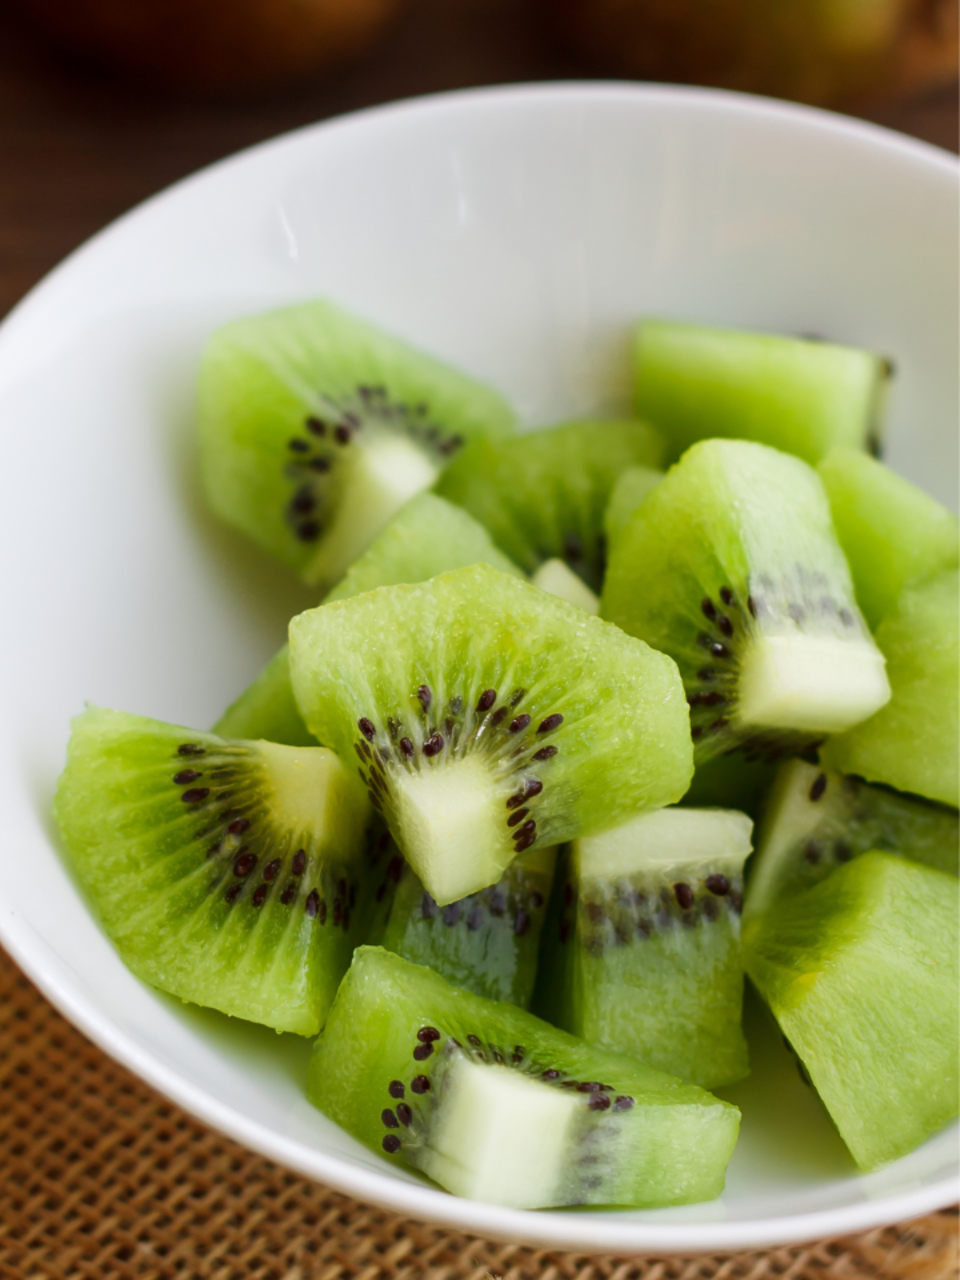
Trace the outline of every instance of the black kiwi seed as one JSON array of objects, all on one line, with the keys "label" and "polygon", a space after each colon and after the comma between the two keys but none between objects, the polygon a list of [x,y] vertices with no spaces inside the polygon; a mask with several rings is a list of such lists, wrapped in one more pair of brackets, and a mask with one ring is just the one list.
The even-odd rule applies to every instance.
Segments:
[{"label": "black kiwi seed", "polygon": [[526,817],[529,813],[529,809],[523,808],[514,812],[507,820],[508,827],[514,827]]},{"label": "black kiwi seed", "polygon": [[392,1154],[397,1152],[401,1147],[401,1143],[399,1138],[392,1134],[387,1134],[382,1141],[382,1147],[387,1153]]},{"label": "black kiwi seed", "polygon": [[316,521],[306,521],[297,526],[296,531],[297,537],[304,541],[312,541],[317,539],[321,531],[320,526]]},{"label": "black kiwi seed", "polygon": [[712,621],[716,619],[716,609],[712,602],[709,598],[705,598],[701,603],[701,610],[706,617]]},{"label": "black kiwi seed", "polygon": [[821,772],[810,787],[809,796],[810,801],[815,802],[819,800],[823,795],[827,786],[827,775]]},{"label": "black kiwi seed", "polygon": [[240,893],[242,886],[239,884],[234,884],[228,888],[225,894],[225,898],[228,903],[232,903]]},{"label": "black kiwi seed", "polygon": [[611,1105],[611,1101],[608,1095],[604,1093],[598,1093],[591,1096],[588,1103],[589,1109],[593,1111],[601,1111],[609,1109]]},{"label": "black kiwi seed", "polygon": [[446,742],[440,733],[435,732],[429,737],[425,741],[422,748],[423,754],[428,757],[432,757],[438,754],[443,748]]},{"label": "black kiwi seed", "polygon": [[233,868],[234,874],[238,877],[246,877],[253,869],[257,862],[257,855],[244,850],[235,860]]},{"label": "black kiwi seed", "polygon": [[729,607],[734,603],[734,596],[732,591],[729,587],[725,586],[720,588],[720,597],[724,604]]},{"label": "black kiwi seed", "polygon": [[319,894],[314,887],[307,896],[305,903],[305,911],[308,917],[313,918],[317,915],[320,905]]},{"label": "black kiwi seed", "polygon": [[545,718],[538,727],[537,732],[539,734],[551,732],[562,724],[564,718],[562,714],[558,713],[553,713]]},{"label": "black kiwi seed", "polygon": [[261,883],[254,892],[251,899],[253,907],[258,908],[263,904],[269,891],[269,884]]},{"label": "black kiwi seed", "polygon": [[420,702],[423,709],[427,710],[431,704],[432,700],[432,690],[425,684],[418,687],[416,696]]},{"label": "black kiwi seed", "polygon": [[559,1070],[551,1068],[543,1071],[540,1078],[544,1080],[552,1081],[560,1078],[561,1073]]},{"label": "black kiwi seed", "polygon": [[536,823],[532,818],[512,833],[515,841],[522,837],[534,834],[536,830]]},{"label": "black kiwi seed", "polygon": [[348,425],[340,424],[335,428],[334,435],[337,442],[341,445],[345,445],[349,443],[352,434]]},{"label": "black kiwi seed", "polygon": [[296,493],[291,501],[291,506],[292,510],[299,514],[309,514],[316,508],[316,501],[312,493],[309,489],[303,488]]},{"label": "black kiwi seed", "polygon": [[402,1099],[405,1095],[405,1087],[402,1081],[394,1080],[389,1084],[388,1089],[390,1096],[396,1099]]},{"label": "black kiwi seed", "polygon": [[177,751],[180,756],[199,756],[205,754],[205,749],[202,745],[194,743],[185,743],[178,746]]},{"label": "black kiwi seed", "polygon": [[498,726],[507,715],[508,709],[506,706],[502,706],[496,710],[491,718],[491,724],[494,726]]},{"label": "black kiwi seed", "polygon": [[424,1060],[431,1056],[433,1052],[433,1046],[429,1043],[417,1045],[412,1053],[415,1060],[420,1061]]},{"label": "black kiwi seed", "polygon": [[716,873],[707,877],[705,881],[705,885],[710,892],[718,896],[724,896],[728,894],[730,886],[727,877],[720,873]]},{"label": "black kiwi seed", "polygon": [[533,759],[537,761],[544,761],[549,759],[558,754],[558,747],[551,745],[542,748],[534,754]]},{"label": "black kiwi seed", "polygon": [[374,742],[376,735],[375,725],[366,717],[360,717],[357,722],[358,727],[363,735],[370,742]]},{"label": "black kiwi seed", "polygon": [[325,436],[328,425],[322,420],[314,416],[307,418],[305,424],[308,430],[319,436]]},{"label": "black kiwi seed", "polygon": [[804,850],[804,858],[809,864],[816,865],[820,861],[822,849],[819,843],[815,840],[811,839],[806,844]]},{"label": "black kiwi seed", "polygon": [[476,710],[478,714],[486,713],[494,704],[496,700],[496,691],[492,689],[487,689],[481,695],[476,706]]},{"label": "black kiwi seed", "polygon": [[717,624],[720,631],[727,637],[732,637],[734,630],[733,624],[728,617],[724,615],[720,615],[717,620]]},{"label": "black kiwi seed", "polygon": [[441,1034],[439,1030],[432,1026],[428,1025],[420,1029],[417,1033],[417,1039],[422,1043],[426,1043],[435,1042],[441,1038]]},{"label": "black kiwi seed", "polygon": [[544,899],[542,894],[538,891],[534,890],[529,894],[529,905],[534,909],[538,909],[543,905]]},{"label": "black kiwi seed", "polygon": [[264,881],[270,882],[276,878],[281,866],[281,862],[279,858],[271,861],[263,870],[262,874]]},{"label": "black kiwi seed", "polygon": [[227,828],[228,833],[232,835],[239,835],[244,833],[251,825],[250,820],[243,818],[237,818],[230,823]]},{"label": "black kiwi seed", "polygon": [[413,1114],[412,1110],[408,1104],[401,1102],[396,1108],[396,1114],[400,1122],[406,1127],[410,1127],[413,1119]]},{"label": "black kiwi seed", "polygon": [[674,894],[679,905],[684,911],[688,909],[694,904],[694,893],[688,884],[680,882],[673,885]]},{"label": "black kiwi seed", "polygon": [[310,446],[308,442],[299,438],[294,438],[288,441],[288,447],[291,451],[301,453],[309,452]]},{"label": "black kiwi seed", "polygon": [[306,854],[305,850],[301,848],[297,852],[292,860],[291,869],[294,875],[301,876],[305,870],[306,864]]},{"label": "black kiwi seed", "polygon": [[311,470],[322,474],[330,471],[332,464],[331,460],[323,457],[314,457],[307,464]]},{"label": "black kiwi seed", "polygon": [[183,769],[174,775],[172,781],[178,785],[184,785],[194,781],[202,776],[201,772],[194,769]]},{"label": "black kiwi seed", "polygon": [[405,737],[400,739],[399,748],[402,754],[408,758],[412,757],[414,753],[414,744],[409,738]]},{"label": "black kiwi seed", "polygon": [[189,788],[181,793],[181,800],[185,803],[192,804],[202,802],[210,793],[210,788]]},{"label": "black kiwi seed", "polygon": [[480,1048],[482,1043],[479,1037],[474,1034],[468,1034],[466,1038],[468,1043],[474,1048]]},{"label": "black kiwi seed", "polygon": [[631,1109],[635,1105],[635,1101],[633,1097],[626,1095],[621,1095],[616,1098],[613,1103],[613,1110],[620,1112]]},{"label": "black kiwi seed", "polygon": [[600,1082],[587,1081],[589,1082],[582,1082],[576,1085],[577,1092],[594,1093],[600,1091],[603,1087]]},{"label": "black kiwi seed", "polygon": [[531,716],[524,713],[514,719],[509,726],[508,731],[511,733],[516,733],[525,730],[529,725],[531,721]]},{"label": "black kiwi seed", "polygon": [[411,1081],[411,1089],[413,1093],[421,1095],[429,1091],[430,1087],[430,1081],[428,1077],[424,1075],[416,1075]]},{"label": "black kiwi seed", "polygon": [[289,882],[285,887],[281,895],[280,900],[283,905],[289,905],[292,901],[296,894],[296,886],[293,882]]},{"label": "black kiwi seed", "polygon": [[382,1111],[381,1116],[382,1123],[389,1128],[395,1128],[399,1127],[399,1122],[396,1115],[392,1109],[387,1108]]}]

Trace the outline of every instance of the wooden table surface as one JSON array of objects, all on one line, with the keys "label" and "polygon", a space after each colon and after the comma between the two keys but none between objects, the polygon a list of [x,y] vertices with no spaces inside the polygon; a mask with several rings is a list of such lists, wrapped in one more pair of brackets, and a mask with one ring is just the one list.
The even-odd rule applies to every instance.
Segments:
[{"label": "wooden table surface", "polygon": [[[251,102],[187,102],[75,68],[40,42],[0,0],[0,316],[60,259],[98,229],[136,203],[196,169],[244,147],[318,119],[388,100],[471,85],[589,77],[593,71],[552,44],[534,0],[411,0],[404,13],[359,64],[320,76],[280,95]],[[871,118],[954,151],[958,150],[958,107],[955,87],[873,114]]]}]

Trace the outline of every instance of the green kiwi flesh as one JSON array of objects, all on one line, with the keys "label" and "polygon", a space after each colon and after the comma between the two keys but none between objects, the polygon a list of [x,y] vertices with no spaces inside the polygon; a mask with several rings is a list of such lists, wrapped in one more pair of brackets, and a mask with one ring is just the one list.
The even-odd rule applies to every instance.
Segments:
[{"label": "green kiwi flesh", "polygon": [[790,898],[828,877],[838,867],[868,851],[879,850],[899,855],[956,875],[960,874],[960,827],[957,810],[879,787],[802,760],[783,762],[766,800],[749,874],[745,902],[745,917],[767,910],[779,900]]},{"label": "green kiwi flesh", "polygon": [[412,495],[430,487],[443,468],[474,437],[512,431],[512,412],[497,394],[404,343],[322,300],[227,323],[210,338],[201,369],[199,427],[201,472],[206,495],[216,513],[312,583],[333,584]]},{"label": "green kiwi flesh", "polygon": [[664,451],[663,439],[644,422],[574,422],[508,438],[481,440],[462,453],[437,482],[437,493],[462,506],[488,528],[494,540],[525,572],[532,575],[546,560],[560,559],[596,593],[601,589],[606,556],[603,516],[613,484],[624,469],[636,465],[655,467],[661,463]]},{"label": "green kiwi flesh", "polygon": [[694,444],[644,500],[613,547],[601,604],[601,615],[676,659],[687,691],[698,765],[739,745],[757,756],[799,751],[874,714],[891,696],[883,659],[856,606],[848,566],[834,534],[825,493],[816,472],[800,459],[754,442],[714,439]]},{"label": "green kiwi flesh", "polygon": [[646,496],[663,477],[663,472],[647,467],[633,466],[623,471],[612,488],[604,515],[604,529],[608,550],[612,545]]},{"label": "green kiwi flesh", "polygon": [[890,366],[884,359],[868,351],[831,343],[652,319],[643,322],[637,330],[635,352],[635,405],[637,413],[663,431],[669,441],[672,461],[698,439],[721,437],[752,440],[784,450],[814,464],[835,444],[877,450]]},{"label": "green kiwi flesh", "polygon": [[897,608],[879,625],[875,640],[885,655],[892,694],[889,703],[868,720],[827,743],[821,756],[826,766],[956,807],[960,804],[960,762],[958,758],[960,658],[958,572],[952,570],[905,590]]},{"label": "green kiwi flesh", "polygon": [[525,1008],[530,1005],[536,977],[539,943],[553,878],[556,850],[538,849],[515,858],[497,884],[441,908],[407,866],[395,894],[380,945],[412,962],[427,966],[451,982],[485,997]]},{"label": "green kiwi flesh", "polygon": [[818,472],[827,491],[837,535],[850,565],[859,606],[873,630],[895,608],[905,587],[960,565],[960,522],[952,512],[881,463],[857,450],[838,446],[819,463]]},{"label": "green kiwi flesh", "polygon": [[775,1016],[861,1170],[872,1170],[909,1152],[957,1115],[958,1099],[958,897],[955,877],[886,853],[870,852],[839,868],[829,879],[745,921],[743,936],[747,972]]},{"label": "green kiwi flesh", "polygon": [[378,948],[360,947],[344,980],[311,1060],[307,1095],[320,1110],[386,1159],[422,1171],[455,1194],[517,1208],[541,1208],[580,1204],[655,1206],[700,1202],[718,1196],[738,1132],[739,1110],[696,1087],[576,1039],[511,1005],[490,1001],[450,984],[437,974]]},{"label": "green kiwi flesh", "polygon": [[330,750],[230,740],[141,717],[92,707],[74,721],[67,762],[56,792],[55,814],[74,868],[122,959],[139,978],[183,1000],[286,1031],[312,1036],[318,1032],[355,945],[363,938],[367,903],[364,832],[371,811],[360,787]]},{"label": "green kiwi flesh", "polygon": [[[476,563],[488,563],[504,572],[520,576],[520,571],[494,546],[485,528],[464,511],[431,493],[423,493],[408,501],[326,596],[324,602],[347,598],[381,586],[423,581],[443,571]],[[290,682],[288,645],[284,645],[240,697],[227,710],[214,727],[214,732],[225,737],[261,738],[291,745],[317,745],[300,715]]]},{"label": "green kiwi flesh", "polygon": [[678,799],[688,788],[692,767],[689,716],[674,661],[579,608],[486,565],[472,565],[415,585],[385,587],[304,613],[290,622],[291,677],[298,704],[310,731],[351,764],[425,889],[442,907],[497,882],[517,854],[558,843]]},{"label": "green kiwi flesh", "polygon": [[749,1073],[748,1048],[742,1031],[743,969],[739,942],[744,862],[751,849],[751,819],[729,809],[666,809],[636,817],[606,832],[574,841],[565,869],[565,878],[548,935],[537,1012],[585,1040],[635,1056],[647,1064],[708,1088],[729,1084]]}]

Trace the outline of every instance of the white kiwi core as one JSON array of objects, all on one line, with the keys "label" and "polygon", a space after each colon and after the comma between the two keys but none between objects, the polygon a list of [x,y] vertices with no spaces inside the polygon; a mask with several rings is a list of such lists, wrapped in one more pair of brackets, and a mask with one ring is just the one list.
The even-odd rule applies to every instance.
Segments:
[{"label": "white kiwi core", "polygon": [[356,449],[341,500],[314,559],[304,571],[303,576],[307,582],[336,581],[389,522],[406,501],[432,485],[440,470],[426,453],[406,437],[381,431]]},{"label": "white kiwi core", "polygon": [[555,558],[545,561],[531,577],[532,584],[580,608],[592,615],[598,615],[600,606],[599,599],[580,577],[575,573],[560,559]]},{"label": "white kiwi core", "polygon": [[451,903],[496,882],[512,856],[504,841],[498,841],[496,833],[506,829],[502,820],[503,798],[482,761],[468,755],[453,762],[438,763],[415,772],[397,772],[395,791],[402,846],[409,864],[439,905]]},{"label": "white kiwi core", "polygon": [[787,728],[807,732],[829,734],[842,732],[873,715],[890,700],[891,692],[885,669],[885,658],[876,646],[865,640],[843,640],[830,636],[814,636],[799,634],[759,635],[748,646],[741,659],[738,692],[738,723],[759,728]]},{"label": "white kiwi core", "polygon": [[609,879],[627,878],[646,871],[692,863],[723,867],[732,866],[741,867],[751,850],[752,822],[748,816],[738,811],[718,809],[664,808],[629,820],[605,832],[577,840],[573,848],[579,876],[584,879]]},{"label": "white kiwi core", "polygon": [[271,812],[280,824],[292,830],[334,836],[342,842],[343,848],[358,847],[370,809],[356,783],[335,754],[328,749],[295,747],[259,741],[255,744],[269,790]]},{"label": "white kiwi core", "polygon": [[576,1139],[578,1115],[584,1104],[583,1096],[551,1086],[505,1066],[474,1062],[460,1052],[452,1054],[441,1081],[436,1112],[431,1118],[429,1140],[418,1161],[422,1170],[452,1193],[477,1200],[520,1208],[546,1207],[557,1204],[566,1177],[570,1151]]}]

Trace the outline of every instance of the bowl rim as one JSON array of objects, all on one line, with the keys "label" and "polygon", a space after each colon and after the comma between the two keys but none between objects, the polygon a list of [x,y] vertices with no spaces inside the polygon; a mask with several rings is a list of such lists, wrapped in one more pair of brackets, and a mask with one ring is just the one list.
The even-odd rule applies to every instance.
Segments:
[{"label": "bowl rim", "polygon": [[[583,1214],[517,1210],[456,1197],[426,1185],[399,1180],[388,1170],[372,1170],[296,1142],[215,1099],[139,1045],[97,1008],[81,988],[52,969],[29,923],[11,911],[0,911],[0,943],[51,1004],[103,1051],[192,1116],[257,1153],[326,1186],[398,1214],[491,1239],[564,1250],[628,1254],[667,1252],[680,1257],[708,1252],[767,1248],[870,1229],[947,1207],[957,1199],[958,1186],[950,1175],[935,1183],[837,1208],[729,1222],[649,1222]],[[960,172],[960,159],[940,147],[831,111],[727,90],[610,80],[579,80],[478,87],[430,94],[361,109],[312,123],[252,145],[195,171],[134,206],[89,238],[49,272],[0,320],[0,349],[47,304],[47,298],[86,266],[120,228],[153,216],[186,189],[203,184],[269,150],[297,147],[310,137],[379,127],[382,120],[517,103],[579,100],[656,104],[783,122],[866,149],[883,152],[955,180]]]}]

